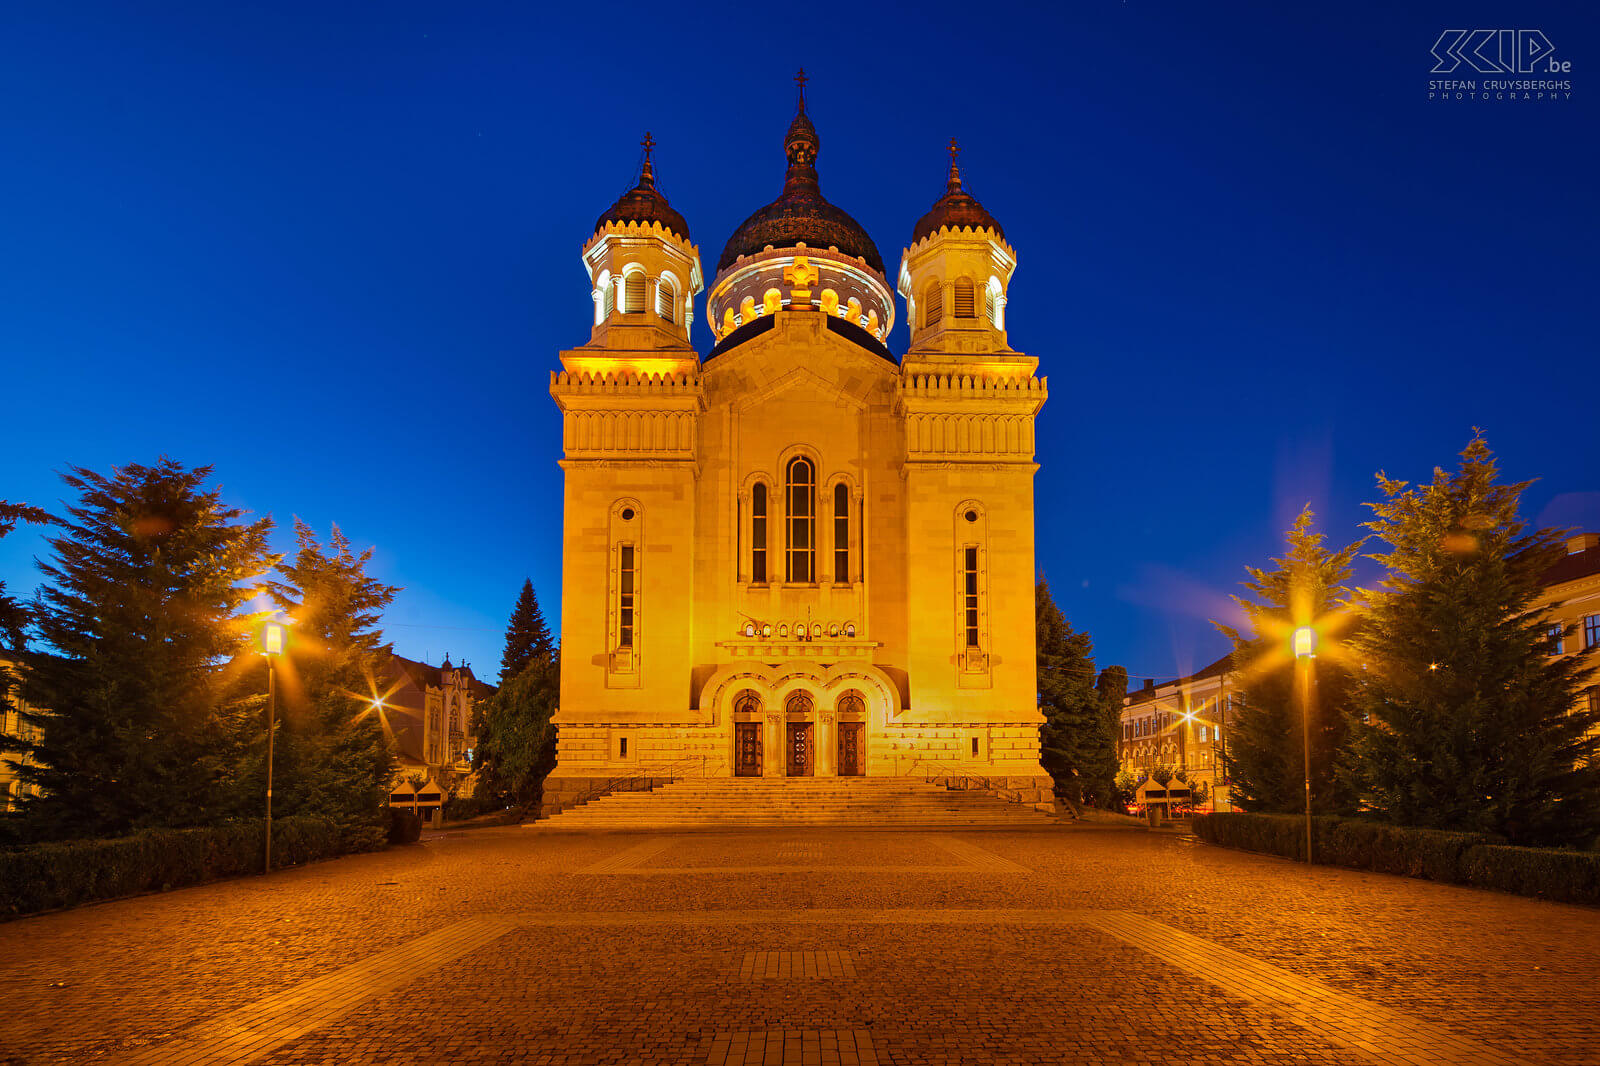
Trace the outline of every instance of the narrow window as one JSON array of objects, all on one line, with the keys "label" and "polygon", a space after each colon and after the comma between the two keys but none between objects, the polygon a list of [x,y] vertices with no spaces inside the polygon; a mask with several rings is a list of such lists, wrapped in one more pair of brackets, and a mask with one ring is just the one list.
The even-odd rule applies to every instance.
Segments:
[{"label": "narrow window", "polygon": [[624,313],[629,314],[643,313],[645,309],[645,300],[647,281],[645,274],[641,271],[636,271],[626,275],[624,281]]},{"label": "narrow window", "polygon": [[978,550],[976,546],[967,546],[964,550],[964,626],[966,647],[976,649],[979,645]]},{"label": "narrow window", "polygon": [[975,293],[974,286],[971,280],[962,278],[956,281],[954,289],[954,317],[961,319],[967,319],[976,317],[975,306]]},{"label": "narrow window", "polygon": [[833,578],[836,583],[846,583],[850,582],[849,557],[849,493],[846,484],[841,482],[836,485],[834,492],[834,573]]},{"label": "narrow window", "polygon": [[924,320],[923,325],[928,328],[942,320],[942,289],[937,283],[933,283],[925,290],[924,305]]},{"label": "narrow window", "polygon": [[657,312],[659,317],[669,323],[676,323],[675,313],[677,296],[675,289],[670,280],[662,279],[658,282],[657,295]]},{"label": "narrow window", "polygon": [[985,316],[992,326],[997,326],[996,321],[996,295],[993,287],[986,285],[984,289],[985,296],[984,311]]},{"label": "narrow window", "polygon": [[971,738],[971,752],[972,756],[977,757],[979,754],[979,738],[975,736]]},{"label": "narrow window", "polygon": [[626,736],[619,738],[619,756],[625,758],[628,753],[628,739]]},{"label": "narrow window", "polygon": [[814,579],[815,477],[814,467],[808,458],[796,457],[788,463],[786,480],[788,533],[787,550],[787,581],[791,583],[811,583]]},{"label": "narrow window", "polygon": [[1586,615],[1584,620],[1585,648],[1594,647],[1600,644],[1600,614]]},{"label": "narrow window", "polygon": [[1551,656],[1559,656],[1562,652],[1562,625],[1554,625],[1547,628],[1547,654]]},{"label": "narrow window", "polygon": [[615,312],[616,288],[614,280],[608,278],[603,290],[602,299],[602,316],[608,318]]},{"label": "narrow window", "polygon": [[766,584],[768,579],[767,574],[767,534],[768,512],[768,492],[766,484],[757,482],[753,487],[751,507],[752,513],[752,533],[751,582],[757,584]]},{"label": "narrow window", "polygon": [[622,545],[620,549],[619,576],[619,646],[630,648],[634,645],[635,565],[634,545]]}]

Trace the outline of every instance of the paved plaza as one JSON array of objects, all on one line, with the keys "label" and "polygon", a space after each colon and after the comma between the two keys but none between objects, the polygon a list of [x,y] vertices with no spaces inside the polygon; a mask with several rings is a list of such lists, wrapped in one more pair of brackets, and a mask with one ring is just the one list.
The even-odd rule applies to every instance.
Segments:
[{"label": "paved plaza", "polygon": [[956,832],[803,830],[685,834],[551,834],[516,828],[445,831],[410,847],[0,925],[0,1064],[89,1063],[438,1064],[892,1064],[993,1063],[1152,1064],[1600,1064],[1600,911],[1221,850],[1172,833],[1066,825],[1042,830]]}]

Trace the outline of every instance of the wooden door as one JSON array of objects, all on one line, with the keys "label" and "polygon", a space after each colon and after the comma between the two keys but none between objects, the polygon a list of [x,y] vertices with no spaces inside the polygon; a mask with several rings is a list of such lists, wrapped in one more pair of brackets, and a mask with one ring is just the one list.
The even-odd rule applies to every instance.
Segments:
[{"label": "wooden door", "polygon": [[736,734],[735,775],[743,777],[762,777],[763,754],[762,727],[761,722],[736,722],[735,726]]},{"label": "wooden door", "polygon": [[792,722],[788,724],[788,777],[813,776],[812,723]]},{"label": "wooden door", "polygon": [[864,732],[864,722],[839,722],[838,727],[838,776],[863,776],[865,771]]}]

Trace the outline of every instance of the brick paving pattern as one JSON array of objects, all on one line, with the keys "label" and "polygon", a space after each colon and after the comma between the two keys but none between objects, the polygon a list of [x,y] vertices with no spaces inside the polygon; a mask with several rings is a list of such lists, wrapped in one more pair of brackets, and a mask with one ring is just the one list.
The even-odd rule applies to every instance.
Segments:
[{"label": "brick paving pattern", "polygon": [[[512,828],[431,834],[422,845],[0,924],[0,1065],[137,1061],[199,1061],[289,1064],[519,1063],[701,1066],[752,1034],[868,1033],[876,1063],[1338,1066],[1359,1062],[1600,1065],[1600,911],[1214,849],[1171,835],[1076,826],[1059,829],[928,834],[785,830],[678,836],[545,834]],[[821,980],[741,977],[747,954],[848,952],[853,971]],[[682,870],[681,877],[592,876],[609,865]]]},{"label": "brick paving pattern", "polygon": [[872,1047],[871,1034],[861,1031],[809,1030],[786,1030],[755,1033],[718,1034],[713,1040],[711,1052],[707,1061],[710,1066],[877,1066],[878,1061]]},{"label": "brick paving pattern", "polygon": [[739,976],[746,979],[773,979],[854,977],[856,973],[850,952],[832,951],[763,951],[745,953],[742,960]]}]

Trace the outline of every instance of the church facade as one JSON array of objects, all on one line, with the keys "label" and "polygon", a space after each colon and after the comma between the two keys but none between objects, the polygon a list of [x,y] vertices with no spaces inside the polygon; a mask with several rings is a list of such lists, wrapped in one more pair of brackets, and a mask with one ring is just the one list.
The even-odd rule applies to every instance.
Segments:
[{"label": "church facade", "polygon": [[[1005,326],[1006,294],[1017,258],[1001,227],[963,187],[953,152],[945,193],[913,229],[892,284],[875,244],[856,221],[822,196],[817,168],[820,141],[802,99],[784,141],[787,166],[782,194],[743,222],[719,255],[704,306],[715,344],[703,359],[690,342],[705,274],[687,224],[656,188],[649,138],[639,184],[601,216],[582,253],[594,298],[589,343],[564,352],[549,389],[563,416],[564,521],[558,761],[546,793],[626,777],[984,776],[1000,787],[1049,788],[1039,764],[1034,627],[1034,420],[1047,395],[1035,359],[1011,348]],[[898,291],[910,325],[910,347],[899,359],[885,346],[899,315]]]}]

